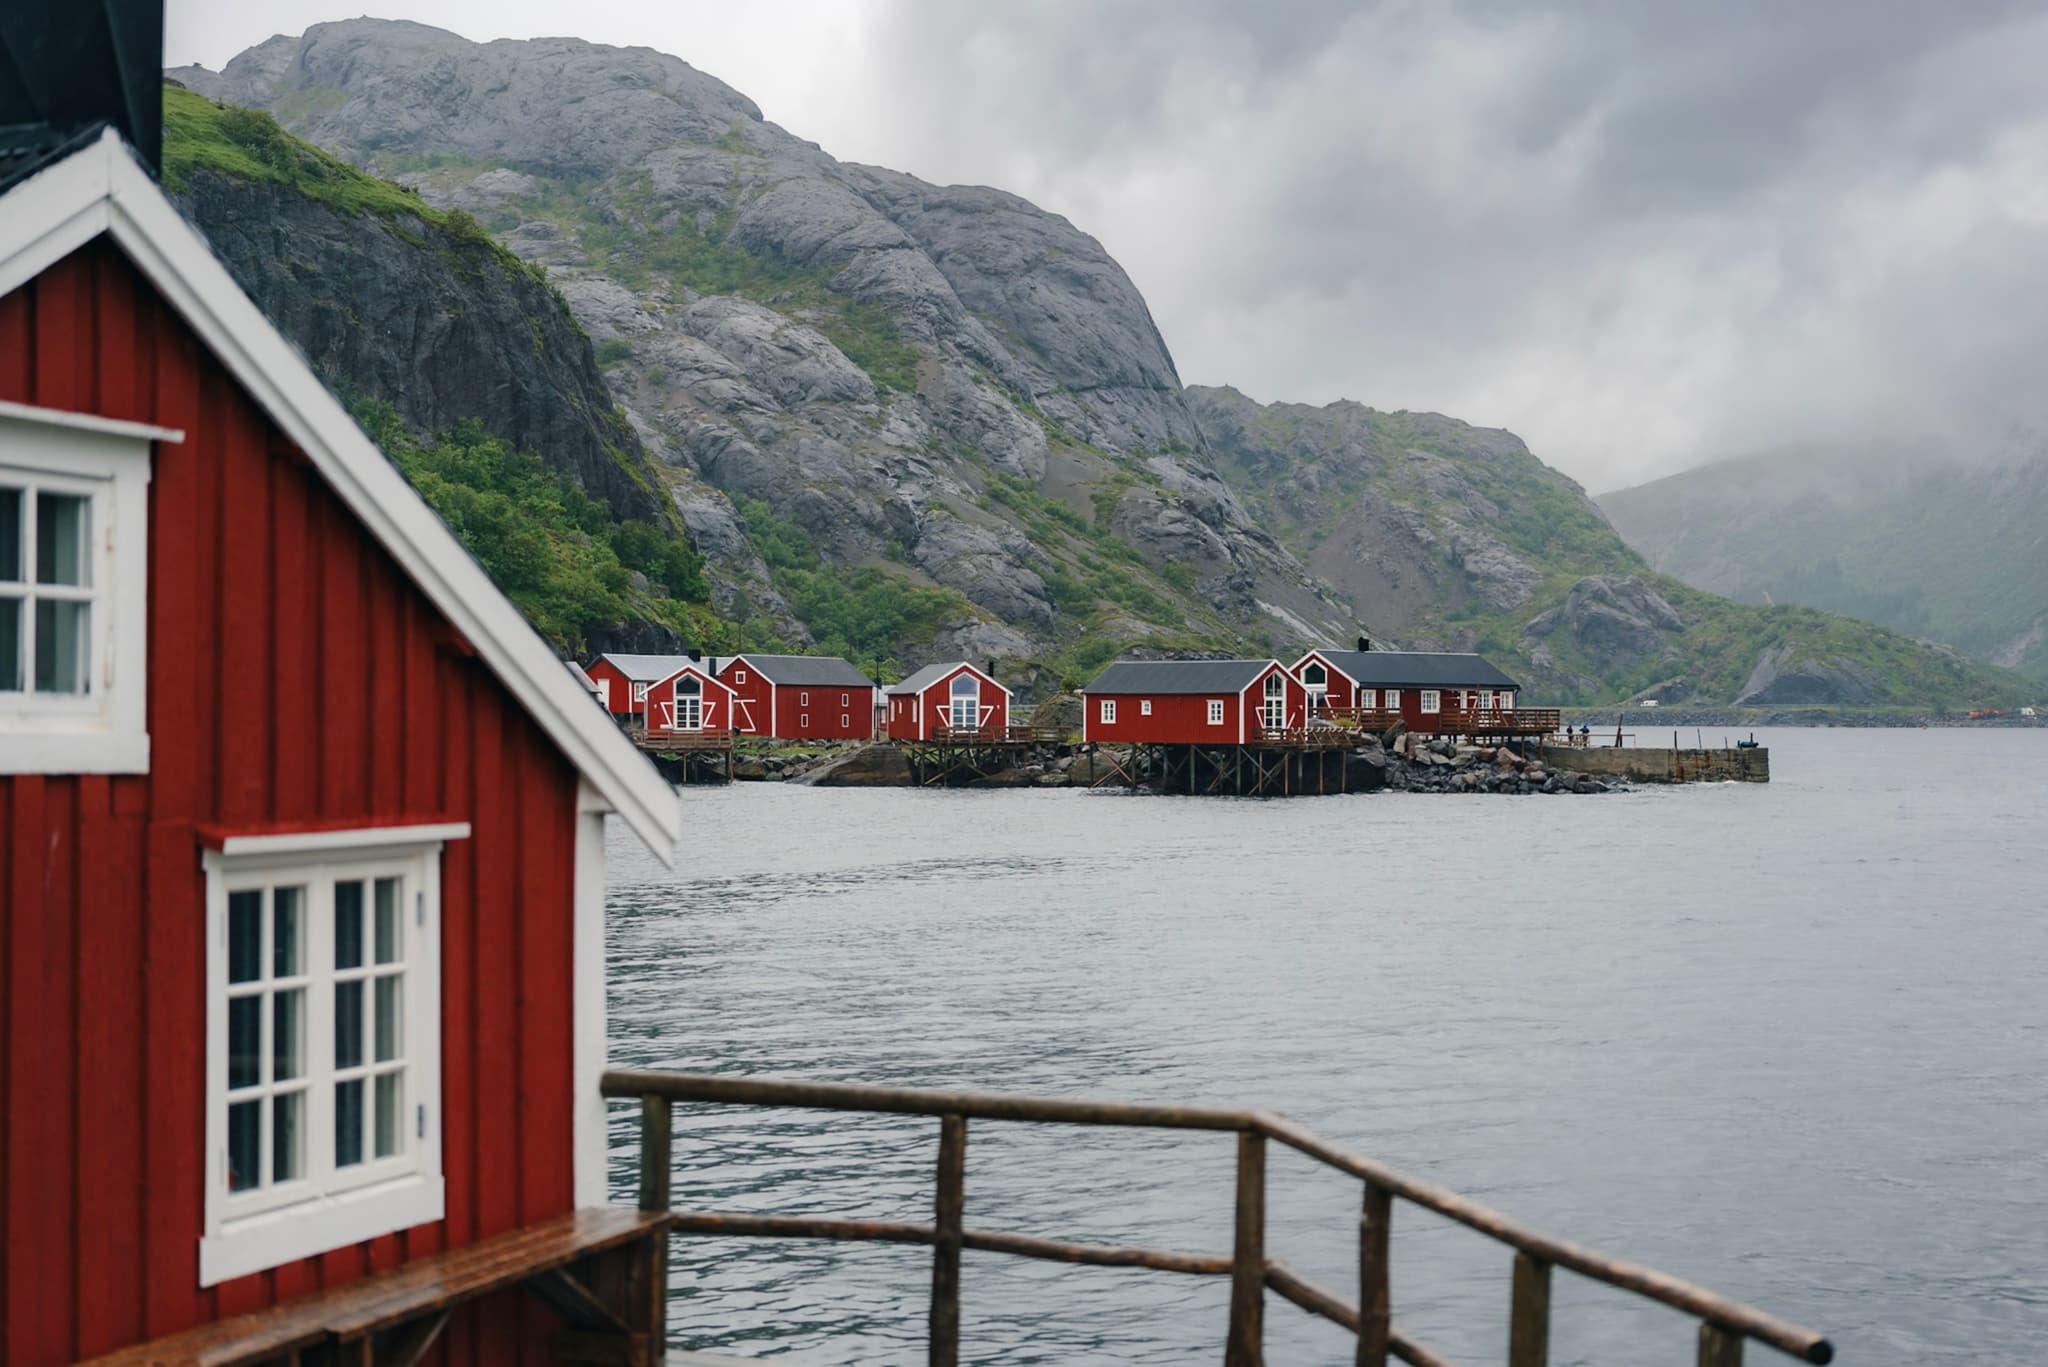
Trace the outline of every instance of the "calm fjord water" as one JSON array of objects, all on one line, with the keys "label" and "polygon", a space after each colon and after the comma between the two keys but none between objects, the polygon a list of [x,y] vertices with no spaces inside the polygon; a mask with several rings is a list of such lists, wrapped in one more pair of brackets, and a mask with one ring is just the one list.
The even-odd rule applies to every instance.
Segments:
[{"label": "calm fjord water", "polygon": [[[672,874],[614,830],[609,934],[615,1060],[709,1071],[1271,1107],[1347,1144],[1572,1239],[1685,1276],[1831,1333],[1847,1364],[2048,1362],[2048,732],[1842,731],[1771,733],[1775,782],[1569,799],[1380,795],[1260,801],[1052,792],[819,791],[753,784],[685,793],[690,843]],[[975,1124],[968,1146],[969,1225],[1217,1253],[1230,1247],[1230,1138]],[[930,1253],[889,1246],[678,1240],[671,1316],[680,1344],[823,1362],[921,1362]],[[677,1203],[701,1208],[929,1220],[936,1121],[679,1107]],[[1045,1264],[969,1252],[963,1276],[963,1358],[978,1363],[1176,1363],[1220,1360],[1225,1279]],[[1499,1361],[1504,1350],[1509,1256],[1484,1238],[1398,1206],[1394,1247],[1395,1323],[1459,1362]],[[1321,1283],[1355,1296],[1357,1188],[1276,1149],[1269,1170],[1269,1249]],[[1560,1272],[1555,1289],[1553,1363],[1691,1362],[1692,1324]],[[1269,1362],[1348,1362],[1349,1338],[1269,1296]],[[633,1119],[614,1110],[615,1186],[630,1200]]]}]

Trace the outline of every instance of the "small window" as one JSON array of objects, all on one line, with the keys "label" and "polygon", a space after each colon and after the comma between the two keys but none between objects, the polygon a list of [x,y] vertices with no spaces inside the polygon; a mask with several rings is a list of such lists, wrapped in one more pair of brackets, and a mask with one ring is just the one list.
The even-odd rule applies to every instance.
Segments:
[{"label": "small window", "polygon": [[150,437],[98,430],[99,420],[5,404],[0,416],[0,773],[140,773],[148,771],[145,620]]},{"label": "small window", "polygon": [[810,726],[808,714],[800,714],[800,727],[806,729]]},{"label": "small window", "polygon": [[808,691],[800,692],[799,701],[800,705],[808,706]]},{"label": "small window", "polygon": [[1482,689],[1477,692],[1476,707],[1480,710],[1491,710],[1494,706],[1494,696],[1491,690]]},{"label": "small window", "polygon": [[1420,697],[1420,711],[1425,714],[1435,714],[1441,711],[1441,696],[1438,690],[1422,690]]},{"label": "small window", "polygon": [[1302,681],[1306,687],[1316,690],[1326,689],[1328,677],[1326,669],[1319,663],[1312,662],[1303,667]]},{"label": "small window", "polygon": [[1147,699],[1141,701],[1141,716],[1152,716],[1152,704],[1151,700]]},{"label": "small window", "polygon": [[1209,725],[1221,725],[1224,721],[1225,706],[1223,700],[1209,700],[1207,704],[1207,720]]},{"label": "small window", "polygon": [[1114,699],[1102,699],[1099,705],[1099,721],[1105,724],[1113,724],[1116,720],[1116,704]]},{"label": "small window", "polygon": [[1398,711],[1401,707],[1401,691],[1397,689],[1386,689],[1384,695],[1384,707],[1388,710]]},{"label": "small window", "polygon": [[644,702],[647,695],[648,685],[643,682],[635,682],[632,687],[632,699],[635,703]]},{"label": "small window", "polygon": [[442,841],[468,835],[466,825],[228,839],[205,859],[208,916],[207,1181],[199,1281],[208,1285],[442,1218],[439,1094],[439,872]]},{"label": "small window", "polygon": [[1359,693],[1359,706],[1366,709],[1376,709],[1376,691],[1372,689],[1361,689]]},{"label": "small window", "polygon": [[842,714],[840,726],[844,730],[850,729],[850,714]]}]

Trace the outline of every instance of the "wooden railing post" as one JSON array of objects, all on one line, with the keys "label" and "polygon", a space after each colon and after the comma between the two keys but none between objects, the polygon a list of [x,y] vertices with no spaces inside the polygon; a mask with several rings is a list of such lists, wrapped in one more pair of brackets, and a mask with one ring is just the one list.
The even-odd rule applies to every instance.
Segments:
[{"label": "wooden railing post", "polygon": [[1239,1131],[1238,1144],[1232,1284],[1225,1367],[1263,1367],[1262,1328],[1265,1273],[1264,1229],[1265,1219],[1265,1136],[1255,1130]]},{"label": "wooden railing post", "polygon": [[1510,1367],[1547,1367],[1550,1294],[1550,1263],[1519,1252],[1513,1264],[1511,1315],[1508,1362]]},{"label": "wooden railing post", "polygon": [[1697,1362],[1699,1367],[1741,1367],[1744,1347],[1743,1336],[1709,1323],[1702,1323],[1700,1327]]},{"label": "wooden railing post", "polygon": [[639,1185],[639,1208],[644,1211],[668,1211],[671,1206],[671,1165],[672,1157],[671,1102],[663,1097],[646,1095],[641,1098],[642,1113]]},{"label": "wooden railing post", "polygon": [[1356,1367],[1386,1367],[1391,1335],[1390,1272],[1390,1228],[1393,1194],[1369,1181],[1364,1186],[1363,1210],[1360,1227],[1360,1323],[1357,1341]]},{"label": "wooden railing post", "polygon": [[966,1117],[947,1114],[941,1118],[933,1249],[932,1297],[929,1312],[929,1362],[932,1367],[958,1367],[960,1333],[960,1274],[964,1219],[964,1171],[967,1130]]}]

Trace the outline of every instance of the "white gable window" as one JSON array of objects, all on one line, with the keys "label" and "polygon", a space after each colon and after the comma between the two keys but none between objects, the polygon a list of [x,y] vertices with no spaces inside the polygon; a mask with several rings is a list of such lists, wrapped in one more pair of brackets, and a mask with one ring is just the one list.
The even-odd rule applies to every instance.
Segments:
[{"label": "white gable window", "polygon": [[146,704],[148,507],[151,441],[182,441],[179,432],[0,402],[0,773],[144,773],[150,768]]},{"label": "white gable window", "polygon": [[1441,696],[1439,690],[1422,690],[1420,696],[1420,709],[1423,714],[1435,714],[1441,712]]},{"label": "white gable window", "polygon": [[1207,701],[1207,722],[1211,725],[1221,725],[1224,721],[1225,706],[1221,699]]},{"label": "white gable window", "polygon": [[737,685],[745,685],[747,682],[747,674],[745,670],[734,670],[733,682]]},{"label": "white gable window", "polygon": [[1099,705],[1099,720],[1106,724],[1113,724],[1116,720],[1116,702],[1112,699],[1102,699]]},{"label": "white gable window", "polygon": [[443,1218],[440,1101],[439,875],[443,842],[468,836],[467,824],[229,837],[205,857],[207,908],[207,1175],[199,1282],[208,1285]]},{"label": "white gable window", "polygon": [[1146,699],[1141,701],[1141,716],[1151,716],[1153,711],[1151,699]]}]

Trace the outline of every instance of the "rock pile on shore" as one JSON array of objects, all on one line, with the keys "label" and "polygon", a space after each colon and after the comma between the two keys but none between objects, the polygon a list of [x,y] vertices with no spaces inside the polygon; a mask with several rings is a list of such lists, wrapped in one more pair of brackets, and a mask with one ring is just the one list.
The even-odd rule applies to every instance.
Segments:
[{"label": "rock pile on shore", "polygon": [[1461,745],[1447,737],[1432,738],[1410,734],[1401,735],[1387,756],[1387,787],[1397,791],[1580,794],[1602,793],[1628,786],[1624,780],[1602,780],[1546,769],[1540,760],[1524,758],[1507,747]]}]

